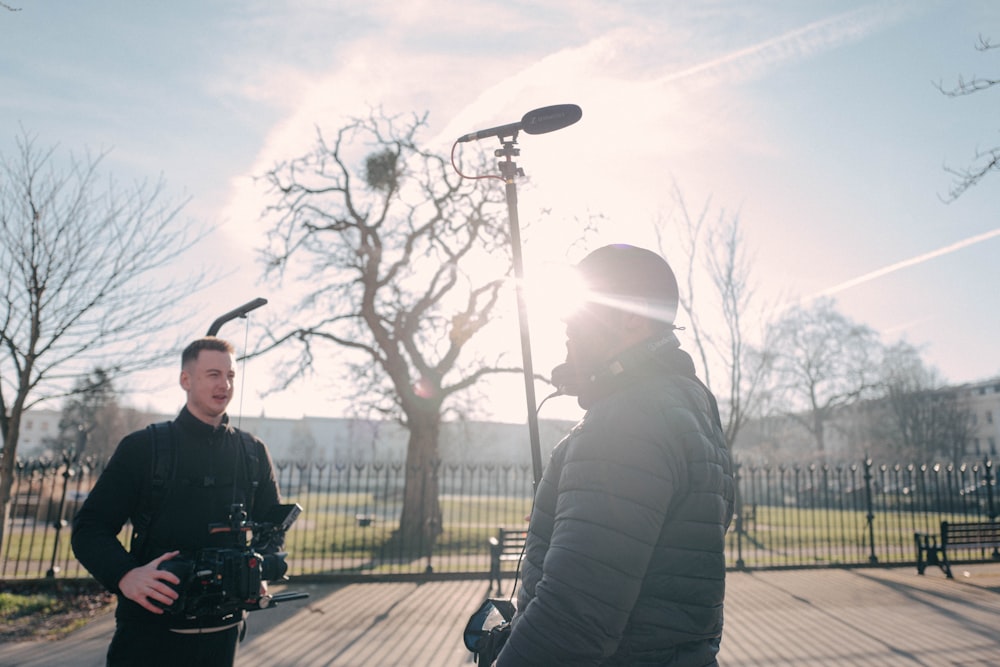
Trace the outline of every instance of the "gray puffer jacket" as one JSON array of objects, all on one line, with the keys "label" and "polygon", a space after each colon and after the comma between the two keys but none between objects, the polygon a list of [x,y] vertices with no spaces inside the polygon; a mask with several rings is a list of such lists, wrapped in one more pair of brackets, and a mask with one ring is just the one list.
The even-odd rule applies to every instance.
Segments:
[{"label": "gray puffer jacket", "polygon": [[513,631],[498,660],[498,667],[521,665],[674,665],[702,667],[715,664],[722,632],[725,571],[724,538],[733,513],[734,487],[731,465],[713,396],[694,376],[692,360],[673,343],[632,361],[623,373],[607,378],[580,402],[589,409],[583,419],[555,449],[536,492]]}]

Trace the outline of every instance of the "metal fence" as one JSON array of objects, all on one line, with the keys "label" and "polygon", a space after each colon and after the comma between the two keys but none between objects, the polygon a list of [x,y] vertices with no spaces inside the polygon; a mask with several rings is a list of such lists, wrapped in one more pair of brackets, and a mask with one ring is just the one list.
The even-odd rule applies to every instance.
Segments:
[{"label": "metal fence", "polygon": [[[968,465],[888,465],[867,461],[843,465],[738,465],[737,470],[737,512],[727,538],[727,563],[730,568],[755,569],[913,564],[916,560],[914,532],[938,533],[941,520],[996,521],[998,507],[992,461]],[[276,473],[285,500],[299,503],[304,511],[285,538],[291,575],[409,575],[431,571],[485,577],[489,569],[488,539],[501,527],[523,528],[530,510],[533,483],[530,465],[438,463],[433,471],[442,512],[441,534],[432,544],[408,545],[393,537],[401,514],[406,465],[399,463],[276,462]],[[66,459],[19,462],[0,558],[0,578],[82,577],[87,574],[71,553],[68,526],[103,468],[103,463]],[[969,550],[952,555],[955,563],[998,555]],[[126,544],[131,534],[128,525],[119,536]]]}]

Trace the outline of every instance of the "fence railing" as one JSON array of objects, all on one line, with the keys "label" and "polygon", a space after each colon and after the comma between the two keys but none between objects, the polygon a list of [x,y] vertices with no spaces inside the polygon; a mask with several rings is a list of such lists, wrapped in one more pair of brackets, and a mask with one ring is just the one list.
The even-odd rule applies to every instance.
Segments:
[{"label": "fence railing", "polygon": [[[738,465],[737,470],[737,511],[727,538],[727,564],[730,568],[755,569],[912,564],[916,561],[913,532],[937,533],[941,519],[996,521],[998,505],[992,461],[968,465],[889,465],[866,461],[845,465]],[[441,509],[440,532],[432,544],[405,544],[396,533],[402,510],[406,465],[401,463],[276,462],[276,473],[285,500],[299,503],[305,510],[286,536],[290,575],[408,575],[427,572],[485,575],[489,569],[488,538],[501,527],[524,527],[530,511],[533,483],[530,465],[437,462],[432,470]],[[66,459],[19,462],[0,558],[0,578],[86,577],[86,572],[73,556],[69,542],[69,524],[102,470],[104,463]],[[982,553],[958,552],[954,562],[984,557]],[[126,544],[131,534],[127,525],[120,537]]]}]

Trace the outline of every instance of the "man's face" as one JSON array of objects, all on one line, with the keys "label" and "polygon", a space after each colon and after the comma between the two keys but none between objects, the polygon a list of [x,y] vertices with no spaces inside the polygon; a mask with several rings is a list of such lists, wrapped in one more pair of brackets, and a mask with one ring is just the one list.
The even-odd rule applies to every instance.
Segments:
[{"label": "man's face", "polygon": [[235,375],[233,354],[215,350],[201,350],[196,360],[186,363],[181,373],[180,384],[187,393],[187,408],[194,416],[204,422],[215,425],[219,424],[233,395]]},{"label": "man's face", "polygon": [[636,312],[615,307],[589,303],[565,319],[566,329],[567,362],[574,371],[575,379],[582,387],[594,375],[607,369],[607,365],[619,354],[647,338],[653,334],[652,321],[642,314],[649,305],[639,301],[629,307]]},{"label": "man's face", "polygon": [[577,380],[586,381],[620,350],[617,335],[620,312],[600,306],[586,306],[565,319],[566,331],[567,362],[574,369]]}]

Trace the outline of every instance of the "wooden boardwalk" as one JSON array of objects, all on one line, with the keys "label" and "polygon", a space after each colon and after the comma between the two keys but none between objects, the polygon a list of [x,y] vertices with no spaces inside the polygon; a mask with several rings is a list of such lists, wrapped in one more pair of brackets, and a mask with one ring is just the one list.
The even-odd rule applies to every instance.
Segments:
[{"label": "wooden boardwalk", "polygon": [[[723,667],[830,666],[973,666],[1000,665],[1000,563],[955,567],[956,580],[947,580],[936,567],[919,577],[913,568],[739,572],[729,573],[725,632],[720,662]],[[291,588],[310,592],[311,598],[251,614],[249,635],[240,650],[239,667],[398,666],[429,667],[469,665],[473,662],[461,642],[461,630],[488,590],[485,580],[450,581],[334,584],[298,583]],[[0,666],[39,667],[99,667],[114,623],[107,616],[57,642],[0,645]]]}]

